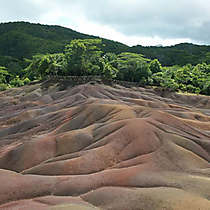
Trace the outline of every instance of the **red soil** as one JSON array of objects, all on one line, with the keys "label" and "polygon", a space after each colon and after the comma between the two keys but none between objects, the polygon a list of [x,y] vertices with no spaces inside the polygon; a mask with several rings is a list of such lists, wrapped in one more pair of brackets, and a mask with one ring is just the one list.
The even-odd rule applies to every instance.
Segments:
[{"label": "red soil", "polygon": [[5,91],[0,93],[0,209],[99,209],[130,210],[173,209],[210,210],[210,97],[189,95],[182,95],[141,88],[108,87],[104,85],[90,84],[70,87],[60,92],[56,86],[44,88],[44,83]]}]

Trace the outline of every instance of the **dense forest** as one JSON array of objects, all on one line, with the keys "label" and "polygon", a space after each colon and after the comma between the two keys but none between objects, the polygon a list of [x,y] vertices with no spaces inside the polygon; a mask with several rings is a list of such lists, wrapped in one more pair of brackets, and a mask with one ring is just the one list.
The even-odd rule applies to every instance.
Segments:
[{"label": "dense forest", "polygon": [[197,65],[197,64],[205,62],[210,64],[210,46],[201,45],[197,45],[188,43],[181,43],[183,44],[178,44],[174,46],[164,47],[157,47],[153,46],[149,47],[145,47],[138,45],[130,48],[129,51],[131,52],[144,54],[145,56],[151,59],[155,59],[155,58],[159,60],[163,66],[169,66],[178,65],[182,66],[188,64]]},{"label": "dense forest", "polygon": [[121,43],[84,34],[59,26],[52,26],[22,22],[16,22],[12,23],[0,23],[0,89],[4,90],[11,87],[20,86],[27,84],[34,80],[40,80],[49,75],[74,76],[95,75],[99,75],[107,79],[113,79],[136,82],[142,85],[159,86],[175,91],[180,91],[210,95],[210,46],[202,46],[185,43],[169,47],[147,47],[139,46],[129,47]]}]

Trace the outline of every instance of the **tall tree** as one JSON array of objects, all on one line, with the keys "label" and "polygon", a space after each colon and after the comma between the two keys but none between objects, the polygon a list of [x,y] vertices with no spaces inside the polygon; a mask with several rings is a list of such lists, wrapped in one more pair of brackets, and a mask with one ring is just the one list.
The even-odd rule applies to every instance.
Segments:
[{"label": "tall tree", "polygon": [[150,60],[143,57],[143,55],[134,53],[125,52],[118,55],[117,58],[113,64],[119,71],[117,75],[118,80],[122,80],[134,82],[140,82],[147,83],[151,74],[151,72],[149,68],[149,62]]},{"label": "tall tree", "polygon": [[76,39],[71,41],[69,45],[66,46],[65,51],[66,58],[67,62],[67,66],[68,74],[73,75],[79,76],[86,75],[95,74],[99,74],[102,72],[101,63],[100,65],[102,51],[100,50],[100,46],[103,42],[99,39]]}]

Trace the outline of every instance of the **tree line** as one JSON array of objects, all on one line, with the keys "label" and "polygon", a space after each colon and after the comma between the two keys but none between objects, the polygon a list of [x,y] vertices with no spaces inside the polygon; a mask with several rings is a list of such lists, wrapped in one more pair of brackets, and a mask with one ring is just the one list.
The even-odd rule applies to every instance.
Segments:
[{"label": "tree line", "polygon": [[[30,59],[24,59],[24,63],[28,63],[23,68],[16,71],[12,70],[8,67],[0,66],[0,89],[4,90],[11,87],[21,86],[29,83],[35,80],[41,80],[50,75],[56,76],[85,76],[94,75],[103,77],[107,79],[114,79],[132,82],[136,82],[142,85],[158,86],[175,91],[180,91],[210,95],[210,65],[206,63],[203,63],[195,65],[188,64],[183,66],[176,65],[167,67],[166,66],[162,67],[161,63],[156,59],[149,59],[138,53],[124,52],[117,54],[110,52],[107,53],[103,51],[104,45],[101,39],[75,39],[66,45],[64,51],[61,53],[45,54],[39,54],[34,56]],[[11,68],[15,68],[13,65]]]}]

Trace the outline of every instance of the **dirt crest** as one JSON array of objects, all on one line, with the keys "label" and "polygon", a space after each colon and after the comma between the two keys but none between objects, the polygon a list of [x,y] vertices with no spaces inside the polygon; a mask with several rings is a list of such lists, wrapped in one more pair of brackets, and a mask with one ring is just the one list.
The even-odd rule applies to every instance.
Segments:
[{"label": "dirt crest", "polygon": [[210,97],[178,94],[159,90],[139,87],[127,88],[117,85],[112,87],[101,84],[91,83],[71,87],[71,83],[65,90],[60,90],[59,84],[46,82],[0,92],[0,209],[75,209],[90,210],[107,209],[118,210],[153,210],[171,209],[210,210]]}]

